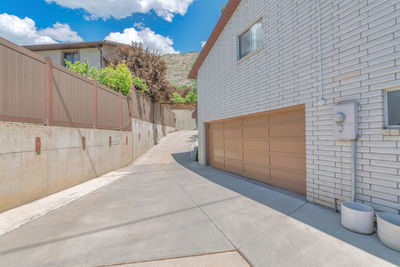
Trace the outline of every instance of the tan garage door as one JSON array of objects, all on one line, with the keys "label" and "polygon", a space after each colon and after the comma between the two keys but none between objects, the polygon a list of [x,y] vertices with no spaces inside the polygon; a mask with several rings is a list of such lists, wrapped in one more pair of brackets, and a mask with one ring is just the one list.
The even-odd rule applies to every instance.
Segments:
[{"label": "tan garage door", "polygon": [[299,106],[224,120],[207,124],[207,159],[209,165],[231,172],[258,180],[262,182],[274,185],[304,194],[306,193],[306,173],[305,150],[305,114],[304,105]]}]

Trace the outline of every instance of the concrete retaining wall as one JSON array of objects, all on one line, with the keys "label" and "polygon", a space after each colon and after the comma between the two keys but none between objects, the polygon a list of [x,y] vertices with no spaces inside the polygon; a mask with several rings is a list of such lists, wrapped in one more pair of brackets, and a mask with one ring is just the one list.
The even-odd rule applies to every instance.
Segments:
[{"label": "concrete retaining wall", "polygon": [[[132,163],[132,132],[60,127],[52,127],[28,124],[0,122],[0,212],[10,209],[73,186],[89,180],[98,176]],[[41,146],[40,156],[35,151],[35,138],[40,136]],[[82,137],[85,137],[86,149],[82,148]],[[112,141],[110,147],[109,142],[110,136]],[[125,143],[128,138],[128,144]]]},{"label": "concrete retaining wall", "polygon": [[[170,127],[139,120],[132,119],[133,132],[61,127],[53,127],[29,124],[0,122],[0,212],[8,210],[84,182],[127,165],[149,149],[170,132],[175,131],[175,128]],[[40,154],[35,153],[36,136],[40,138],[41,145]],[[86,147],[84,151],[82,144],[82,137],[85,137]],[[108,141],[111,136],[111,147]]]},{"label": "concrete retaining wall", "polygon": [[192,115],[195,110],[196,109],[189,109],[185,110],[172,110],[173,114],[174,114],[176,119],[176,123],[175,126],[177,130],[190,130],[197,129],[197,122],[196,120],[192,118]]},{"label": "concrete retaining wall", "polygon": [[169,133],[175,131],[175,128],[170,127],[152,123],[136,119],[132,119],[133,149],[133,160],[137,158],[144,153],[153,146],[157,144],[160,139],[165,136]]}]

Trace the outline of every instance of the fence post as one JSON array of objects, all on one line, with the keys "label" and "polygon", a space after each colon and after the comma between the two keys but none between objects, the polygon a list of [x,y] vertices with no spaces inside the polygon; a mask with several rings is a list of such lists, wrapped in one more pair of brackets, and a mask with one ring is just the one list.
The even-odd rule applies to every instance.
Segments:
[{"label": "fence post", "polygon": [[93,86],[93,127],[95,130],[98,126],[98,85],[97,81],[94,81]]},{"label": "fence post", "polygon": [[45,121],[45,125],[50,126],[52,125],[53,117],[53,69],[52,60],[48,57],[45,58],[46,64],[46,108],[45,112],[46,116]]},{"label": "fence post", "polygon": [[121,92],[119,92],[120,104],[120,131],[122,131],[123,125],[123,100]]},{"label": "fence post", "polygon": [[129,116],[131,120],[133,117],[133,92],[131,89],[130,93],[129,104]]}]

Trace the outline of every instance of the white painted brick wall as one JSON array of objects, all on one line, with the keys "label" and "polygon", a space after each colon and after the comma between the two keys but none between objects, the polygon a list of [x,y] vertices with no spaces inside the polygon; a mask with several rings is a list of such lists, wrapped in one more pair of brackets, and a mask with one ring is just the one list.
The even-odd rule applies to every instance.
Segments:
[{"label": "white painted brick wall", "polygon": [[[340,0],[322,0],[321,6],[323,53],[324,94],[328,104],[323,106],[318,105],[319,95],[319,67],[317,1],[311,0],[276,1],[272,0],[243,0],[207,57],[199,71],[198,79],[199,107],[199,149],[201,163],[205,163],[205,122],[231,117],[276,109],[304,103],[306,107],[307,200],[333,208],[335,198],[340,202],[351,199],[351,148],[349,142],[333,140],[333,104],[345,100],[357,100],[360,104],[360,138],[358,142],[357,189],[357,198],[381,210],[400,212],[400,130],[383,130],[383,90],[400,85],[400,5],[398,0],[368,0],[362,1]],[[241,62],[237,62],[237,35],[259,16],[263,16],[264,40],[264,48],[257,54]],[[339,80],[334,78],[356,71],[361,74],[348,79]]]}]

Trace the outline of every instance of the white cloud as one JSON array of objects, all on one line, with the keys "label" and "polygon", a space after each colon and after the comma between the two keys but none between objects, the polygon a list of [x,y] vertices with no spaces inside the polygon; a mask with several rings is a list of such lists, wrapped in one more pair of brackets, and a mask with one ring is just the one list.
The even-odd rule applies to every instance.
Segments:
[{"label": "white cloud", "polygon": [[134,24],[134,28],[135,27],[139,29],[142,30],[146,28],[144,23],[142,22],[138,22]]},{"label": "white cloud", "polygon": [[111,17],[118,19],[126,18],[134,13],[147,13],[151,10],[154,10],[157,15],[170,22],[176,14],[185,15],[190,4],[192,4],[193,0],[44,0],[48,3],[55,3],[66,8],[77,9],[83,9],[91,15],[84,17],[94,19],[100,18],[107,19]]},{"label": "white cloud", "polygon": [[108,40],[126,44],[130,44],[133,42],[142,43],[144,48],[146,48],[153,52],[157,52],[162,55],[165,54],[175,54],[180,52],[176,51],[173,47],[173,40],[168,37],[163,36],[159,34],[157,34],[149,28],[145,28],[140,30],[139,31],[132,27],[133,28],[127,28],[122,32],[113,32],[108,35],[104,40]]},{"label": "white cloud", "polygon": [[22,19],[16,16],[5,13],[0,14],[0,36],[11,41],[16,43],[20,45],[37,44],[44,44],[70,41],[82,41],[82,38],[66,24],[57,23],[50,27],[43,30],[37,30],[35,23],[32,19],[26,17]]},{"label": "white cloud", "polygon": [[202,48],[206,45],[207,41],[201,41],[201,46]]},{"label": "white cloud", "polygon": [[52,26],[54,27],[51,27],[38,31],[39,34],[43,36],[47,36],[59,41],[64,42],[81,42],[84,40],[76,33],[78,32],[72,31],[72,30],[68,24],[62,24],[58,22],[57,23]]}]

